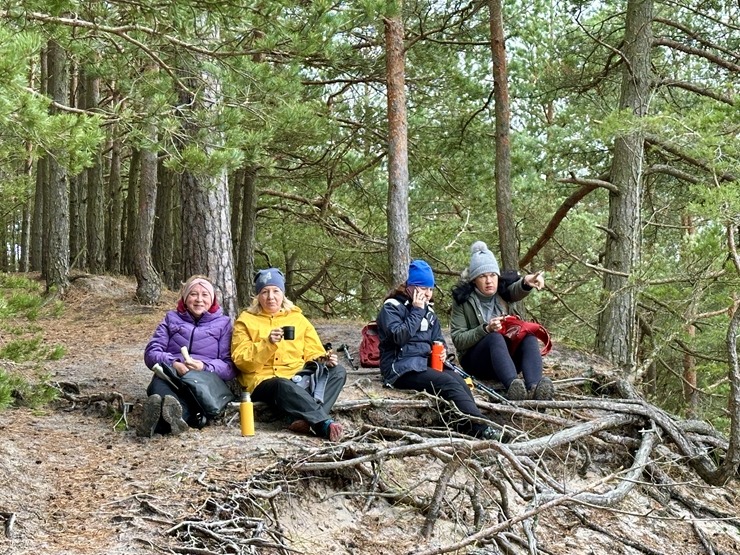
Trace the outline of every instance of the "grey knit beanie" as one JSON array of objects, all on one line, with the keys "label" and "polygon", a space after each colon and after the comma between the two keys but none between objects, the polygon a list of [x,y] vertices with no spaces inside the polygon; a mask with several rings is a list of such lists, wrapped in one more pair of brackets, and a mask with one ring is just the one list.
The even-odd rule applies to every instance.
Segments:
[{"label": "grey knit beanie", "polygon": [[494,273],[500,276],[500,271],[498,263],[494,255],[488,248],[485,242],[481,241],[476,241],[471,247],[471,257],[468,272],[468,278],[471,282],[480,275],[488,273]]}]

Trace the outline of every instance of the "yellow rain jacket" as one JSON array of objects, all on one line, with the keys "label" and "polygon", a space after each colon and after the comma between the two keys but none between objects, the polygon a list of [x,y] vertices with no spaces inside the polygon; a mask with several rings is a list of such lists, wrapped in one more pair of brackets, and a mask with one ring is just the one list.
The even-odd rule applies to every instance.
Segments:
[{"label": "yellow rain jacket", "polygon": [[[231,348],[232,359],[238,370],[238,381],[251,393],[259,383],[269,378],[278,377],[290,379],[303,368],[305,363],[326,355],[325,350],[314,327],[302,313],[300,308],[294,307],[290,312],[281,311],[271,315],[266,313],[252,314],[245,311],[241,313],[234,325]],[[295,326],[295,339],[271,343],[269,339],[270,330],[285,326]]]}]

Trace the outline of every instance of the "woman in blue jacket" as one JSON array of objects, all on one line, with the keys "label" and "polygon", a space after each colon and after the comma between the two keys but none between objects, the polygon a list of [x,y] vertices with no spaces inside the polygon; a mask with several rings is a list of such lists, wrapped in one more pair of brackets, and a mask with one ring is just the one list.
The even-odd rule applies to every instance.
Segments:
[{"label": "woman in blue jacket", "polygon": [[[434,289],[434,275],[428,263],[422,260],[413,260],[410,265],[407,281],[399,286],[387,296],[377,318],[380,341],[380,368],[385,384],[395,388],[429,392],[453,403],[462,414],[477,417],[483,417],[467,384],[461,376],[452,370],[437,371],[430,367],[432,344],[436,341],[445,344],[439,321],[430,304]],[[490,426],[464,418],[457,426],[458,431],[484,439],[500,439],[501,434]],[[444,351],[441,356],[444,361],[445,355]]]}]

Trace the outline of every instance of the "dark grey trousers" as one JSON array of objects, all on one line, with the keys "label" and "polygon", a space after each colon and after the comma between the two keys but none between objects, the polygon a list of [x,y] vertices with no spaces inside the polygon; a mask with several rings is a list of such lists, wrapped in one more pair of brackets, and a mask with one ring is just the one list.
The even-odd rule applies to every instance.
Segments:
[{"label": "dark grey trousers", "polygon": [[274,377],[260,382],[254,390],[251,397],[253,401],[266,403],[285,413],[294,420],[303,419],[313,426],[330,419],[329,412],[336,401],[346,381],[347,376],[346,371],[340,364],[335,367],[329,369],[329,375],[324,394],[324,403],[319,403],[304,389],[290,379]]}]

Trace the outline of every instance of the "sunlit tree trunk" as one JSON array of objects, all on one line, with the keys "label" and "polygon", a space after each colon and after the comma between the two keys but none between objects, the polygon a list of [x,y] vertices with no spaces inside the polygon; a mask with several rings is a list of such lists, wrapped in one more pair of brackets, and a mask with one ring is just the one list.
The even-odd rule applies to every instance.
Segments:
[{"label": "sunlit tree trunk", "polygon": [[384,19],[385,31],[388,125],[388,163],[389,179],[387,201],[388,253],[391,286],[406,281],[410,259],[408,208],[409,184],[407,139],[407,118],[406,107],[404,29],[401,14],[402,2],[395,2],[398,13]]},{"label": "sunlit tree trunk", "polygon": [[508,85],[508,77],[503,20],[503,11],[502,0],[489,0],[489,11],[495,108],[495,199],[502,268],[518,269],[518,244],[512,199],[511,169],[510,120],[510,109]]}]

